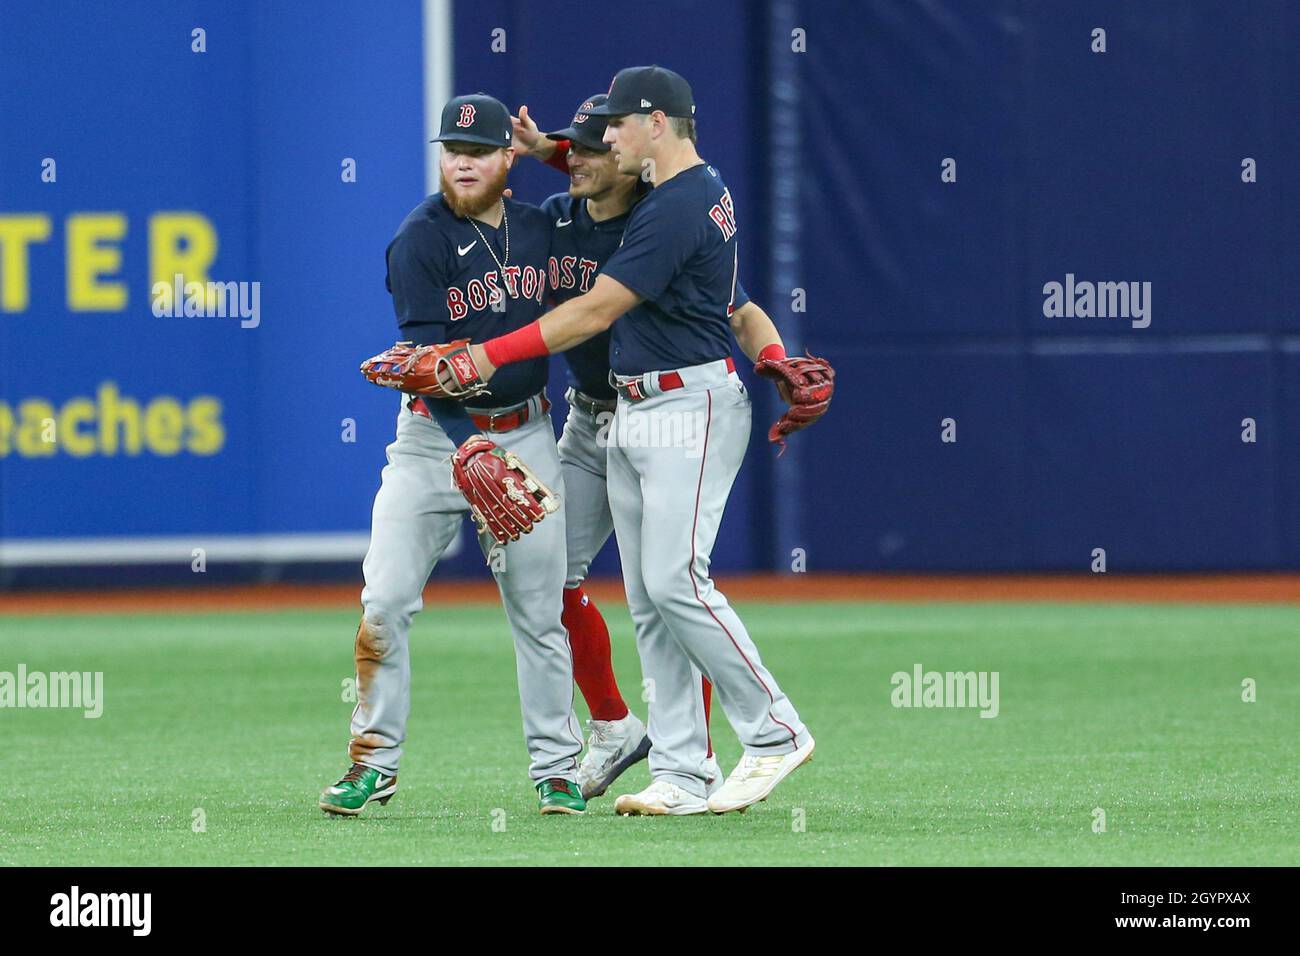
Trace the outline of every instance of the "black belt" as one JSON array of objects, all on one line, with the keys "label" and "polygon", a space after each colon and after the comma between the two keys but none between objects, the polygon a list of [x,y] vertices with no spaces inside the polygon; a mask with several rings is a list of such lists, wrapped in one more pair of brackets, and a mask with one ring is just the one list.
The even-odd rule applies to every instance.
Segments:
[{"label": "black belt", "polygon": [[617,405],[617,399],[599,399],[595,398],[575,389],[570,388],[565,395],[569,404],[590,416],[594,417],[603,412],[615,412]]}]

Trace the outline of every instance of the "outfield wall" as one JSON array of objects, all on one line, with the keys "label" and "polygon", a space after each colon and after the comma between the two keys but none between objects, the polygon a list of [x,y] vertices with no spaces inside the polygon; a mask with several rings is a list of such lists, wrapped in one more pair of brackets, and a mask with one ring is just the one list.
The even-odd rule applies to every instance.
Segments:
[{"label": "outfield wall", "polygon": [[[682,71],[695,84],[702,153],[723,171],[739,209],[743,281],[790,337],[835,360],[841,385],[832,413],[777,462],[760,435],[773,411],[767,388],[756,388],[756,436],[714,556],[720,570],[783,570],[800,547],[811,570],[1085,570],[1102,547],[1110,570],[1300,568],[1300,279],[1300,198],[1287,161],[1300,153],[1300,8],[1283,2],[1227,3],[810,2],[607,4],[596,10],[499,0],[426,4],[450,13],[450,35],[425,38],[422,3],[42,4],[0,9],[0,565],[142,562],[188,565],[195,547],[222,563],[353,561],[361,553],[396,402],[363,382],[354,367],[394,335],[381,254],[396,224],[425,190],[425,77],[449,67],[454,91],[487,90],[557,126],[623,64],[657,61]],[[259,282],[256,317],[155,317],[151,286],[179,269],[221,282]],[[1045,315],[1045,283],[1136,283],[1146,315]],[[540,200],[563,181],[528,163],[513,180],[517,197]],[[477,548],[461,548],[438,573],[479,574]]]}]

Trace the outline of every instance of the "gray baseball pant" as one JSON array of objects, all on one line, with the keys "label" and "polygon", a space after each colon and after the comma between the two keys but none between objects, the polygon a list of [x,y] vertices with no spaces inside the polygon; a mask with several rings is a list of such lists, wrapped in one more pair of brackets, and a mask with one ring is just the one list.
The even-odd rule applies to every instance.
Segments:
[{"label": "gray baseball pant", "polygon": [[[452,485],[450,459],[456,448],[436,422],[402,408],[398,415],[396,439],[387,449],[387,461],[373,508],[371,542],[364,562],[363,617],[355,643],[359,701],[351,719],[350,759],[392,775],[397,773],[410,706],[409,632],[413,615],[423,608],[422,591],[433,568],[458,533],[469,508],[464,498]],[[562,507],[517,541],[502,545],[482,534],[479,542],[493,569],[514,640],[524,734],[531,761],[528,775],[535,782],[554,776],[574,780],[582,739],[573,707],[573,671],[568,636],[560,621],[565,570],[565,515]],[[536,395],[534,417],[517,429],[489,436],[497,445],[515,452],[556,494],[565,495],[552,423]]]},{"label": "gray baseball pant", "polygon": [[684,387],[666,391],[659,388],[660,372],[637,377],[642,400],[633,402],[621,395],[609,437],[607,484],[630,610],[635,624],[643,674],[651,683],[649,733],[653,745],[649,757],[652,776],[666,778],[699,797],[704,797],[707,735],[701,698],[691,664],[711,680],[723,708],[746,753],[764,755],[789,753],[808,740],[807,729],[765,665],[743,624],[709,576],[710,557],[729,493],[746,451],[751,425],[751,403],[739,378],[721,361],[677,370]]}]

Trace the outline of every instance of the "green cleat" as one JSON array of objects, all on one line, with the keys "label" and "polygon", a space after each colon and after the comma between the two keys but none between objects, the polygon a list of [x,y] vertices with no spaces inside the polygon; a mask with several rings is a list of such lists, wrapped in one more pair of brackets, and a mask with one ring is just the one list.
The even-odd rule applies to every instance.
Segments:
[{"label": "green cleat", "polygon": [[334,785],[322,791],[318,804],[324,812],[352,816],[359,815],[368,803],[375,801],[384,806],[396,792],[396,776],[385,776],[380,771],[355,762],[348,772]]},{"label": "green cleat", "polygon": [[576,784],[563,778],[549,778],[536,785],[540,797],[539,808],[541,814],[585,814],[586,802]]}]

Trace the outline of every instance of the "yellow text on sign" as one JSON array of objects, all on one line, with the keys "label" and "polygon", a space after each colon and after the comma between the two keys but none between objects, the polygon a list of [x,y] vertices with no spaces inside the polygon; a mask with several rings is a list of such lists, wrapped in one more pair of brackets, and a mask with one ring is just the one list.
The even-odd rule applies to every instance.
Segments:
[{"label": "yellow text on sign", "polygon": [[[66,304],[69,311],[124,311],[129,304],[129,293],[121,276],[123,264],[122,243],[128,235],[128,217],[122,212],[80,212],[69,215],[65,222],[65,252]],[[150,289],[156,282],[172,283],[177,273],[188,282],[209,283],[210,270],[219,249],[219,238],[213,223],[200,212],[181,210],[156,212],[149,217],[148,229]],[[0,313],[19,313],[28,310],[31,300],[31,246],[50,242],[53,231],[52,217],[42,213],[0,213]]]},{"label": "yellow text on sign", "polygon": [[148,455],[168,458],[185,454],[207,457],[221,453],[226,439],[222,402],[214,395],[198,395],[187,399],[170,395],[157,395],[144,402],[122,394],[116,382],[102,381],[93,397],[78,396],[59,403],[43,397],[26,397],[11,405],[0,399],[0,460],[12,454],[22,458],[52,457],[61,452],[76,458]]}]

